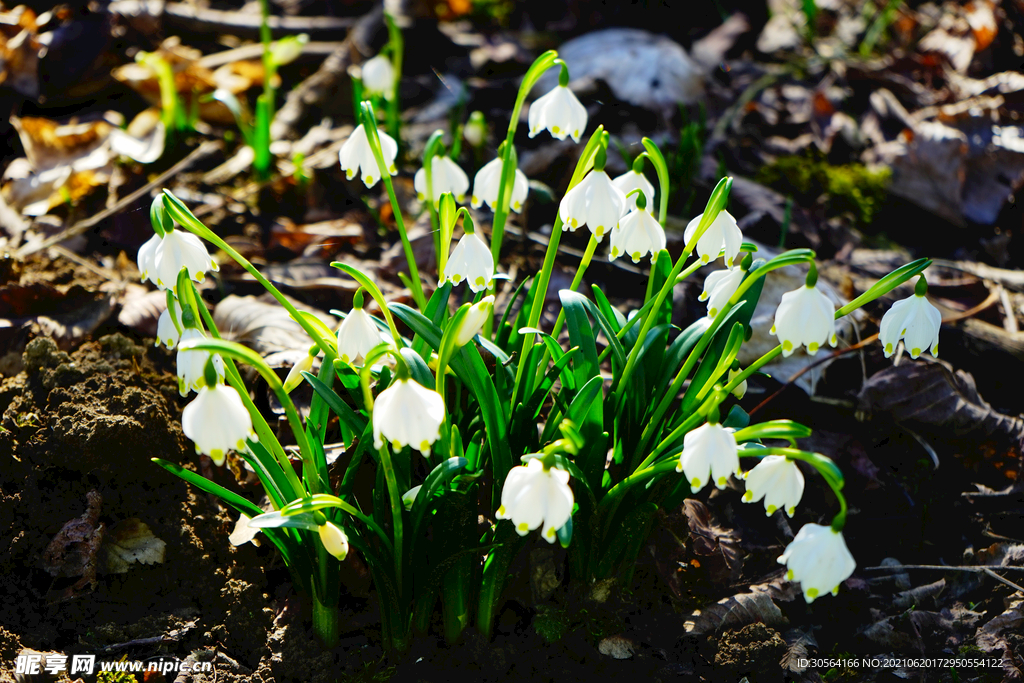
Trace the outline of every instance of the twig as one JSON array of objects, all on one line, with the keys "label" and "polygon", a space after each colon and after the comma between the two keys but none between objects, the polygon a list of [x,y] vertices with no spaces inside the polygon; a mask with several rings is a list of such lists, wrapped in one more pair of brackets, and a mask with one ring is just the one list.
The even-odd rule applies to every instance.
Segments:
[{"label": "twig", "polygon": [[[262,19],[259,12],[247,13],[200,8],[184,3],[166,3],[164,11],[165,26],[171,26],[197,34],[223,33],[246,38],[258,38]],[[289,16],[269,16],[268,23],[271,31],[275,37],[300,33],[307,33],[312,37],[323,38],[344,36],[355,22],[353,18],[323,16],[319,17]]]},{"label": "twig", "polygon": [[[898,571],[909,569],[916,569],[946,571],[956,571],[976,573],[984,573],[1012,588],[1023,593],[1024,593],[1024,587],[1010,581],[995,573],[990,567],[977,565],[961,566],[927,565],[892,565],[890,566],[884,566],[866,567],[865,570]],[[1000,569],[1007,570],[1024,571],[1024,567],[1010,566],[1001,566]]]},{"label": "twig", "polygon": [[158,636],[135,639],[127,642],[114,644],[100,649],[98,653],[107,654],[134,647],[141,647],[178,642],[179,638],[177,636],[168,634]]},{"label": "twig", "polygon": [[69,228],[38,243],[25,244],[17,253],[19,258],[24,258],[31,254],[59,243],[86,232],[105,219],[128,207],[157,187],[164,185],[168,180],[189,167],[197,161],[221,149],[223,144],[219,141],[205,141],[184,159],[146,185],[125,197],[112,206],[105,209],[87,219],[77,222]]}]

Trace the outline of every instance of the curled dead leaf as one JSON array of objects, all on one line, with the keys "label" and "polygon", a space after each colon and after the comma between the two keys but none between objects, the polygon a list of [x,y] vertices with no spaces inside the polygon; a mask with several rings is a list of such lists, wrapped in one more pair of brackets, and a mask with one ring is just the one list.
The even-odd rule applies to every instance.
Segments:
[{"label": "curled dead leaf", "polygon": [[163,563],[165,554],[166,543],[155,536],[147,525],[137,518],[129,518],[116,523],[107,533],[104,546],[106,553],[106,570],[111,573],[127,573],[132,563],[150,564]]}]

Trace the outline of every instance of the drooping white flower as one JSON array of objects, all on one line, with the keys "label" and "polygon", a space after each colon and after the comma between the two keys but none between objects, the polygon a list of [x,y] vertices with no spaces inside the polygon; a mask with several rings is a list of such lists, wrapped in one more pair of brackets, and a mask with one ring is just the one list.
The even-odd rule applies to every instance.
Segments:
[{"label": "drooping white flower", "polygon": [[[210,357],[210,353],[202,350],[183,350],[179,348],[176,357],[176,361],[179,391],[182,396],[187,396],[190,391],[198,391],[205,385],[204,372],[207,361]],[[179,347],[189,342],[204,339],[205,335],[199,330],[195,328],[185,328],[182,333],[179,343]],[[213,356],[213,364],[219,380],[223,381],[225,373],[223,361],[219,354]]]},{"label": "drooping white flower", "polygon": [[581,135],[586,129],[588,117],[586,109],[567,86],[559,85],[533,102],[529,109],[528,121],[530,130],[529,137],[534,138],[542,129],[547,129],[555,139],[563,140],[568,136],[578,143]]},{"label": "drooping white flower", "polygon": [[349,548],[349,544],[347,536],[342,529],[328,520],[325,524],[318,526],[318,531],[321,541],[328,552],[339,560],[344,560],[347,555]]},{"label": "drooping white flower", "polygon": [[589,227],[594,236],[599,240],[618,225],[626,207],[625,195],[611,180],[604,170],[592,170],[583,180],[565,194],[559,205],[559,216],[563,222],[563,230],[574,230],[585,224]]},{"label": "drooping white flower", "polygon": [[[742,234],[734,217],[723,209],[698,241],[696,248],[702,263],[706,264],[718,258],[719,254],[724,250],[725,265],[729,267],[733,265],[742,243]],[[684,243],[689,244],[692,237],[696,232],[703,214],[702,213],[690,221],[684,232]]]},{"label": "drooping white flower", "polygon": [[707,300],[708,318],[715,318],[736,291],[744,278],[745,272],[738,265],[724,270],[719,270],[709,274],[705,281],[704,288],[697,300],[702,301]]},{"label": "drooping white flower", "polygon": [[618,228],[611,231],[610,242],[609,260],[613,260],[622,255],[629,255],[634,263],[638,263],[643,256],[650,254],[653,261],[656,254],[666,246],[666,235],[660,224],[647,209],[635,208],[619,221]]},{"label": "drooping white flower", "polygon": [[459,241],[446,263],[441,283],[451,282],[456,286],[465,279],[473,292],[479,292],[492,286],[494,273],[494,261],[490,249],[479,235],[475,232],[465,234]]},{"label": "drooping white flower", "polygon": [[802,527],[794,539],[786,548],[783,554],[778,558],[778,562],[787,566],[787,580],[800,582],[805,599],[809,603],[824,593],[830,592],[834,595],[838,594],[839,585],[853,573],[856,563],[848,549],[842,534],[828,526],[809,523]]},{"label": "drooping white flower", "polygon": [[500,506],[496,513],[497,519],[510,519],[521,537],[543,525],[542,537],[551,544],[557,538],[557,532],[570,518],[574,502],[572,490],[568,485],[569,472],[553,467],[545,470],[541,457],[529,461],[527,465],[513,467],[509,472],[503,487]]},{"label": "drooping white flower", "polygon": [[[369,142],[364,126],[360,124],[355,129],[340,149],[339,154],[341,169],[345,171],[347,180],[352,180],[358,172],[362,172],[362,180],[367,188],[373,187],[380,178],[380,171]],[[396,174],[395,160],[398,149],[396,142],[386,132],[378,131],[383,159],[388,168],[388,172],[391,176]]]},{"label": "drooping white flower", "polygon": [[[434,205],[437,209],[442,194],[450,192],[458,203],[463,203],[469,187],[469,179],[465,172],[449,157],[435,154],[432,158],[431,181]],[[414,176],[414,186],[418,199],[424,200],[427,193],[427,187],[426,168],[420,168]]]},{"label": "drooping white flower", "polygon": [[157,338],[154,345],[158,345],[163,342],[168,349],[174,348],[178,342],[179,338],[178,328],[182,326],[180,308],[175,301],[173,316],[170,308],[165,308],[158,319],[157,330]]},{"label": "drooping white flower", "polygon": [[170,289],[176,293],[177,276],[182,268],[186,267],[192,280],[201,284],[207,271],[218,271],[219,267],[198,237],[186,231],[178,230],[169,230],[162,238],[156,234],[139,249],[138,264],[143,280],[148,279],[162,289]]},{"label": "drooping white flower", "polygon": [[315,357],[307,354],[297,362],[293,364],[289,371],[283,384],[284,391],[290,394],[303,380],[302,372],[308,372],[312,370],[313,364]]},{"label": "drooping white flower", "polygon": [[181,423],[184,434],[195,443],[196,451],[208,455],[219,466],[224,462],[227,451],[232,450],[240,451],[246,448],[245,439],[256,440],[250,416],[236,390],[229,386],[219,383],[212,387],[205,385],[200,389],[196,398],[183,409]]},{"label": "drooping white flower", "polygon": [[737,446],[732,430],[716,423],[706,423],[687,433],[684,438],[684,445],[676,471],[684,473],[690,483],[691,491],[695,493],[702,489],[710,479],[718,489],[724,489],[731,474],[741,475]]},{"label": "drooping white flower", "polygon": [[403,507],[410,512],[423,485],[418,485],[408,490],[402,497],[402,501]]},{"label": "drooping white flower", "polygon": [[764,499],[766,513],[769,517],[781,508],[790,518],[794,515],[796,505],[800,502],[804,488],[804,478],[796,463],[783,456],[770,455],[761,459],[755,467],[743,475],[746,485],[746,491],[741,499],[745,502],[750,503]]},{"label": "drooping white flower", "polygon": [[[612,180],[613,184],[621,190],[626,196],[632,191],[638,189],[644,194],[647,207],[654,207],[653,201],[655,189],[653,185],[646,177],[643,173],[631,169]],[[627,196],[627,201],[626,210],[631,211],[637,207],[637,195]]]},{"label": "drooping white flower", "polygon": [[370,96],[375,95],[381,95],[390,100],[394,91],[395,81],[395,72],[391,60],[382,55],[378,55],[363,63],[361,68],[362,74],[362,82],[364,95]]},{"label": "drooping white flower", "polygon": [[[747,390],[747,382],[744,378],[733,390],[732,393],[737,399],[741,399],[744,397]],[[742,371],[741,369],[729,369],[727,383],[731,383]]]},{"label": "drooping white flower", "polygon": [[137,264],[141,279],[144,283],[149,278],[155,269],[154,263],[156,250],[162,240],[161,236],[155,233],[140,247],[137,256]]},{"label": "drooping white flower", "polygon": [[833,347],[838,344],[834,314],[836,309],[828,297],[815,286],[805,286],[784,294],[780,301],[770,333],[777,336],[782,345],[783,356],[788,357],[802,344],[806,346],[808,354],[814,355],[826,341]]},{"label": "drooping white flower", "polygon": [[479,111],[474,111],[471,114],[463,130],[463,134],[464,138],[472,147],[477,148],[481,146],[485,140],[487,132],[487,125],[483,113]]},{"label": "drooping white flower", "polygon": [[455,343],[457,347],[462,347],[475,337],[479,332],[487,320],[491,313],[491,309],[495,299],[493,295],[489,295],[470,307],[455,333]]},{"label": "drooping white flower", "polygon": [[[473,190],[471,201],[472,208],[479,208],[484,202],[494,211],[497,205],[500,186],[502,162],[501,157],[497,157],[483,166],[477,173],[474,179]],[[528,180],[524,173],[517,168],[514,174],[514,180],[507,208],[520,213],[528,194],[529,186]]]},{"label": "drooping white flower", "polygon": [[342,362],[354,365],[360,365],[370,350],[381,343],[384,339],[380,331],[368,313],[361,308],[353,308],[347,317],[342,321],[337,334],[338,357]]},{"label": "drooping white flower", "polygon": [[426,458],[430,453],[430,447],[439,437],[440,429],[445,417],[444,401],[438,392],[426,388],[411,379],[398,379],[389,387],[380,393],[374,404],[372,414],[374,442],[375,448],[381,449],[386,439],[396,451],[407,445],[419,450]]},{"label": "drooping white flower", "polygon": [[890,357],[894,352],[898,343],[902,339],[912,358],[917,359],[923,351],[929,349],[932,356],[937,358],[939,330],[941,326],[941,312],[927,300],[926,296],[915,294],[911,297],[895,302],[883,317],[880,324],[879,339],[883,345],[885,358]]}]

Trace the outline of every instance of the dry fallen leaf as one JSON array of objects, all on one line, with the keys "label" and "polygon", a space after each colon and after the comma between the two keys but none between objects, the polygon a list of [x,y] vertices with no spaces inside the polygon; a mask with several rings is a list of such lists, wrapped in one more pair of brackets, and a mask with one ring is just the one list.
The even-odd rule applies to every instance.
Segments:
[{"label": "dry fallen leaf", "polygon": [[135,563],[150,564],[163,563],[165,554],[166,543],[154,535],[147,525],[137,518],[129,518],[116,523],[106,534],[104,547],[106,551],[106,570],[111,573],[125,573],[129,571],[129,565]]},{"label": "dry fallen leaf", "polygon": [[736,628],[757,622],[772,627],[786,625],[788,621],[767,591],[754,593],[741,593],[721,600],[716,603],[694,611],[684,624],[684,631],[689,634],[698,635],[713,633],[723,629]]}]

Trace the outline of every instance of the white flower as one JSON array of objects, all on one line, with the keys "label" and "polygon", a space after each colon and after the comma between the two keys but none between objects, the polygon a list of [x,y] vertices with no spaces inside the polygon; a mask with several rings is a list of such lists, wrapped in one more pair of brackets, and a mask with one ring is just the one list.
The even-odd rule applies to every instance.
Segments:
[{"label": "white flower", "polygon": [[[702,263],[706,264],[718,258],[720,252],[724,249],[725,264],[729,267],[733,266],[735,258],[739,252],[742,242],[742,234],[734,217],[723,209],[698,241],[696,247]],[[703,213],[690,221],[684,232],[684,242],[688,244],[695,233],[702,217]]]},{"label": "white flower", "polygon": [[521,537],[543,525],[542,537],[552,544],[556,538],[558,529],[564,526],[571,516],[574,500],[572,491],[568,485],[569,473],[557,468],[545,469],[541,457],[529,461],[527,465],[513,467],[509,472],[503,487],[500,506],[496,513],[497,519],[510,519]]},{"label": "white flower", "polygon": [[489,295],[470,307],[455,333],[455,343],[457,347],[462,347],[475,337],[488,319],[495,299],[493,295]]},{"label": "white flower", "polygon": [[[617,177],[612,180],[613,184],[621,190],[626,196],[632,191],[637,189],[641,190],[645,197],[647,207],[653,207],[653,202],[655,189],[652,183],[646,178],[644,174],[631,169],[625,173]],[[636,208],[636,203],[637,195],[627,196],[627,210],[631,211]]]},{"label": "white flower", "polygon": [[529,137],[534,138],[542,129],[547,129],[555,139],[563,140],[570,135],[577,144],[582,133],[586,128],[588,116],[585,108],[567,86],[558,85],[545,95],[533,102],[529,109],[528,121],[530,130]]},{"label": "white flower", "polygon": [[223,464],[226,452],[233,449],[239,451],[246,448],[245,439],[256,440],[250,416],[236,390],[223,384],[218,384],[212,387],[204,386],[200,389],[196,398],[183,409],[181,424],[184,434],[195,443],[197,453],[203,453],[211,457],[215,464],[219,465]]},{"label": "white flower", "polygon": [[154,263],[156,250],[162,240],[161,236],[155,233],[139,248],[137,259],[137,265],[140,272],[141,281],[145,282],[154,271]]},{"label": "white flower", "polygon": [[218,271],[219,267],[212,258],[200,239],[187,231],[171,230],[161,238],[156,234],[139,249],[138,264],[143,280],[148,279],[162,289],[170,289],[176,293],[177,278],[182,267],[186,267],[192,280],[198,283],[204,281],[206,271]]},{"label": "white flower", "polygon": [[626,207],[625,194],[614,185],[605,171],[594,170],[573,188],[566,193],[559,205],[559,216],[563,222],[563,230],[575,230],[585,223],[598,240],[618,225]]},{"label": "white flower", "polygon": [[479,292],[493,285],[494,265],[493,257],[489,248],[483,240],[475,233],[466,233],[459,241],[446,263],[441,283],[450,282],[457,286],[464,278],[473,292]]},{"label": "white flower", "polygon": [[342,322],[337,333],[338,356],[341,361],[353,365],[358,365],[364,360],[368,352],[385,340],[376,325],[368,313],[363,308],[354,308]]},{"label": "white flower", "polygon": [[656,254],[666,246],[666,238],[664,230],[648,209],[635,208],[619,221],[618,229],[611,230],[609,260],[613,260],[621,255],[629,255],[634,263],[639,262],[640,258],[650,253],[652,261]]},{"label": "white flower", "polygon": [[[187,396],[190,391],[198,391],[205,385],[204,372],[206,363],[210,356],[210,352],[199,350],[183,350],[179,347],[190,341],[205,339],[205,335],[199,330],[195,328],[185,328],[182,333],[176,358],[179,391],[182,396]],[[224,376],[224,366],[223,361],[219,355],[213,355],[213,363],[219,379],[223,382]]]},{"label": "white flower", "polygon": [[706,278],[703,291],[698,298],[699,302],[707,300],[708,318],[715,318],[736,291],[744,278],[746,272],[737,266],[728,269],[715,271]]},{"label": "white flower", "polygon": [[[438,207],[440,198],[443,193],[450,192],[458,203],[463,203],[469,187],[469,179],[465,172],[450,158],[446,156],[437,155],[432,158],[431,180],[434,206]],[[414,186],[418,199],[424,201],[427,191],[426,168],[420,168],[414,176]]]},{"label": "white flower", "polygon": [[318,530],[321,541],[328,552],[339,560],[344,560],[347,555],[349,548],[349,544],[347,536],[341,528],[329,521],[322,525],[319,525]]},{"label": "white flower", "polygon": [[472,147],[477,148],[481,146],[485,140],[487,132],[486,121],[481,111],[474,111],[470,116],[464,128],[463,133],[464,138]]},{"label": "white flower", "polygon": [[724,489],[731,474],[741,475],[736,442],[732,430],[718,424],[706,423],[704,425],[687,433],[684,438],[684,446],[676,470],[684,473],[690,483],[692,492],[695,493],[702,489],[708,481],[709,472],[716,488]]},{"label": "white flower", "polygon": [[368,96],[377,95],[382,95],[387,99],[391,99],[395,83],[395,73],[391,60],[382,55],[378,55],[363,63],[361,69],[364,94]]},{"label": "white flower", "polygon": [[[496,208],[501,177],[502,159],[498,157],[483,166],[477,173],[474,179],[473,190],[471,201],[472,208],[479,208],[485,202],[492,210]],[[509,199],[509,206],[505,208],[516,212],[520,212],[528,194],[529,186],[528,180],[524,173],[517,168],[514,174],[514,180]]]},{"label": "white flower", "polygon": [[[346,173],[346,178],[351,181],[361,169],[363,182],[367,188],[372,188],[380,177],[376,175],[380,171],[372,150],[364,127],[361,123],[352,133],[340,149],[339,158],[341,167]],[[394,164],[398,149],[395,140],[382,131],[378,131],[383,159],[388,167],[389,175],[394,175],[398,172]]]},{"label": "white flower", "polygon": [[809,603],[822,594],[830,592],[834,595],[838,594],[839,585],[853,573],[856,563],[848,549],[841,532],[835,531],[829,526],[824,526],[811,523],[804,526],[778,559],[778,563],[787,565],[787,580],[800,582],[805,599]]},{"label": "white flower", "polygon": [[775,321],[769,333],[777,336],[782,344],[783,356],[788,358],[800,344],[806,345],[807,352],[813,356],[826,341],[834,348],[837,344],[836,328],[834,314],[834,306],[827,296],[816,287],[806,285],[796,290],[784,294],[775,315]]},{"label": "white flower", "polygon": [[742,498],[743,502],[751,503],[764,499],[766,514],[770,516],[780,509],[785,510],[787,515],[792,517],[796,506],[801,500],[804,487],[804,478],[796,463],[783,456],[770,455],[761,459],[755,467],[743,475],[747,489]]},{"label": "white flower", "polygon": [[425,457],[429,457],[431,444],[439,438],[440,429],[445,417],[445,408],[443,399],[437,392],[426,388],[411,379],[398,379],[378,396],[372,411],[374,446],[378,449],[383,448],[385,438],[396,451],[407,445],[419,450]]},{"label": "white flower", "polygon": [[[744,378],[733,390],[732,393],[737,399],[741,399],[744,397],[747,390],[747,382]],[[741,369],[730,369],[728,375],[727,383],[731,383],[742,371]]]},{"label": "white flower", "polygon": [[915,294],[908,298],[898,301],[885,313],[880,324],[879,338],[883,345],[886,359],[893,354],[898,343],[902,339],[912,358],[917,359],[922,352],[930,347],[930,354],[937,358],[939,329],[941,325],[941,312],[929,302],[925,296]]},{"label": "white flower", "polygon": [[[154,345],[158,345],[162,342],[166,345],[168,349],[174,348],[178,342],[179,338],[178,328],[182,326],[180,308],[175,301],[173,317],[170,308],[165,308],[159,317],[157,329],[157,338]],[[174,325],[177,321],[177,327]]]},{"label": "white flower", "polygon": [[290,394],[303,380],[302,372],[308,372],[312,370],[313,364],[315,357],[307,354],[301,359],[292,365],[283,384],[284,391]]},{"label": "white flower", "polygon": [[402,504],[407,511],[411,511],[417,497],[423,485],[418,485],[407,491],[402,497]]}]

